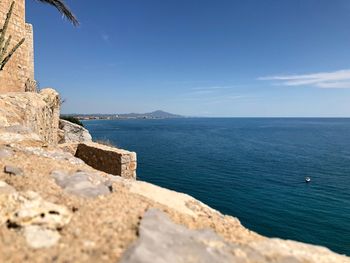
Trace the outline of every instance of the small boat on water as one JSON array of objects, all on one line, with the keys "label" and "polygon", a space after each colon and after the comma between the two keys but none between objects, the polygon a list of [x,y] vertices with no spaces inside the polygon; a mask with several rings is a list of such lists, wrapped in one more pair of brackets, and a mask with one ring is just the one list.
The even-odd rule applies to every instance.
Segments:
[{"label": "small boat on water", "polygon": [[310,183],[311,182],[311,178],[309,177],[305,177],[305,181],[306,183]]}]

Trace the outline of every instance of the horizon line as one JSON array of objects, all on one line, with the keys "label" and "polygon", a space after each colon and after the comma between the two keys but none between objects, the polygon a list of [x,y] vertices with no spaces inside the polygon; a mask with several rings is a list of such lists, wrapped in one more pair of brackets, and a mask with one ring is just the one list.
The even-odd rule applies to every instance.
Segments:
[{"label": "horizon line", "polygon": [[[172,115],[177,115],[182,117],[183,118],[292,118],[306,118],[311,119],[309,118],[330,119],[346,119],[350,118],[350,116],[202,116],[188,115],[174,114]],[[98,115],[116,115],[139,114],[137,113],[131,112],[133,113],[62,113],[61,116],[82,115],[91,115],[89,116]]]}]

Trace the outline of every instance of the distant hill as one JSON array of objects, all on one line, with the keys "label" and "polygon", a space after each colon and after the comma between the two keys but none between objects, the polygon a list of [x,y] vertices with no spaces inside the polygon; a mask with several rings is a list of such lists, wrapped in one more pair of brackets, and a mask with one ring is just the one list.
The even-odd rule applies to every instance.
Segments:
[{"label": "distant hill", "polygon": [[147,116],[149,116],[155,118],[183,118],[183,116],[178,115],[166,112],[161,110],[159,110],[149,113],[144,114]]},{"label": "distant hill", "polygon": [[175,118],[183,118],[183,116],[170,113],[160,110],[159,110],[148,113],[135,113],[123,114],[119,114],[119,117],[122,118],[147,118],[156,119]]}]

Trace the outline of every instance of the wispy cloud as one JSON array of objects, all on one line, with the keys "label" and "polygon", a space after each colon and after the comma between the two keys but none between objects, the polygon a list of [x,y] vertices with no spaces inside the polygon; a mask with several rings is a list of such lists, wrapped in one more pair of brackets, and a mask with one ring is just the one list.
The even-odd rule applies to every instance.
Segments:
[{"label": "wispy cloud", "polygon": [[309,86],[319,88],[335,89],[336,88],[350,88],[350,68],[345,70],[341,70],[332,72],[323,72],[310,74],[296,75],[279,75],[275,76],[263,77],[259,78],[259,80],[272,81],[276,84],[287,86]]},{"label": "wispy cloud", "polygon": [[231,95],[220,96],[212,98],[205,103],[210,104],[219,104],[231,102],[243,99],[249,98],[249,96],[243,95],[233,95],[235,94]]},{"label": "wispy cloud", "polygon": [[182,100],[193,101],[206,101],[204,102],[213,101],[224,101],[235,100],[248,97],[245,95],[237,95],[231,94],[229,95],[216,96],[208,97],[188,97],[182,98]]},{"label": "wispy cloud", "polygon": [[195,87],[191,89],[194,90],[210,90],[214,91],[223,90],[231,89],[234,87],[226,86],[212,86],[208,87]]},{"label": "wispy cloud", "polygon": [[101,33],[101,37],[103,41],[108,42],[110,41],[110,36],[109,35],[105,33]]},{"label": "wispy cloud", "polygon": [[187,94],[190,95],[199,95],[212,94],[216,94],[224,92],[233,88],[234,87],[224,86],[210,86],[208,87],[197,87],[191,88],[191,92]]},{"label": "wispy cloud", "polygon": [[249,98],[249,96],[243,95],[235,95],[231,94],[233,95],[227,95],[208,97],[188,97],[180,99],[183,101],[187,101],[192,102],[198,104],[210,105],[217,104],[229,103],[235,101],[241,100],[242,99]]},{"label": "wispy cloud", "polygon": [[190,101],[197,104],[213,104],[228,103],[232,101],[236,101],[242,99],[250,98],[251,97],[244,94],[238,94],[234,92],[234,89],[239,86],[221,86],[215,85],[217,86],[202,86],[189,88],[187,92],[183,94],[179,94],[176,100],[186,101]]}]

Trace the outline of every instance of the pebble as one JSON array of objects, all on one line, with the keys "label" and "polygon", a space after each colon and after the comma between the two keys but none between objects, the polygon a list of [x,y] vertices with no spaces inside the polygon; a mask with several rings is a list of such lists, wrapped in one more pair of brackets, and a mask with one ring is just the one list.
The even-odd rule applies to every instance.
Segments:
[{"label": "pebble", "polygon": [[22,176],[23,174],[23,170],[20,168],[14,166],[8,165],[6,165],[4,169],[4,172],[8,174],[18,176]]},{"label": "pebble", "polygon": [[13,187],[2,181],[0,181],[0,195],[3,194],[10,194],[16,192],[16,191]]},{"label": "pebble", "polygon": [[32,248],[37,249],[44,248],[48,248],[53,246],[57,244],[60,238],[60,234],[57,231],[43,228],[39,226],[26,226],[24,230],[24,235],[26,239],[27,244]]},{"label": "pebble", "polygon": [[13,152],[11,150],[7,149],[3,149],[5,148],[1,149],[0,150],[0,159],[7,158],[11,156],[12,156]]}]

